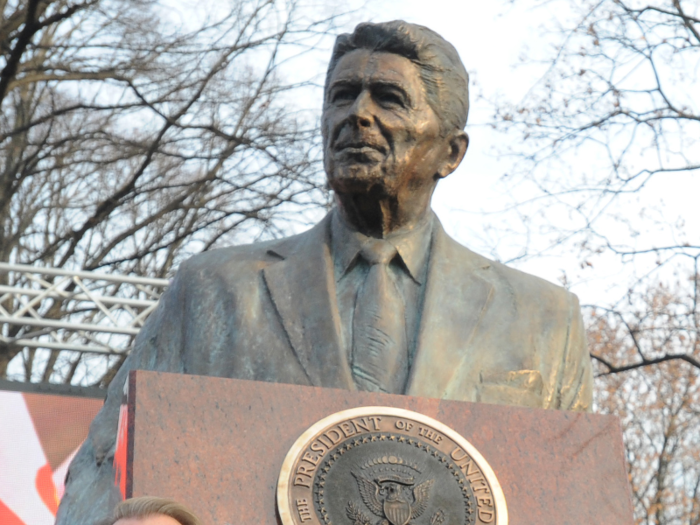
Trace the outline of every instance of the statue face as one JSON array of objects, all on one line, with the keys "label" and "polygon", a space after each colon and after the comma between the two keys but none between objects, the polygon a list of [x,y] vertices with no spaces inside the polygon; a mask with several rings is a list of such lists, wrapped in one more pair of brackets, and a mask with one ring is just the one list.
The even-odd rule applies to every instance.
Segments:
[{"label": "statue face", "polygon": [[440,122],[428,102],[417,65],[397,54],[359,49],[344,55],[337,64],[328,83],[323,115],[323,130],[325,167],[330,185],[338,193],[361,193],[377,189],[391,196],[406,192],[432,191],[437,180],[436,176],[448,159],[450,147],[447,140],[441,136]]}]

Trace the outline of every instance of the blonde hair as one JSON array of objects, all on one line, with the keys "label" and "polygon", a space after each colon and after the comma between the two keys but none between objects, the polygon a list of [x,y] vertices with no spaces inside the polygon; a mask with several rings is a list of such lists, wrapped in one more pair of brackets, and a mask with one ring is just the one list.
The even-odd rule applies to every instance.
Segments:
[{"label": "blonde hair", "polygon": [[120,519],[139,518],[144,518],[156,515],[164,515],[173,518],[182,525],[202,525],[201,521],[185,506],[170,499],[148,496],[129,499],[121,502],[117,506],[114,510],[112,517],[108,524],[113,525]]}]

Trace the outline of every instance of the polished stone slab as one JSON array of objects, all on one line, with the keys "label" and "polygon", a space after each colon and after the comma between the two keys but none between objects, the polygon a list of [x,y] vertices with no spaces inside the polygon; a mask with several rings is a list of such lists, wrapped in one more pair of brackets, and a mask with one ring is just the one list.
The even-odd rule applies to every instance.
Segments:
[{"label": "polished stone slab", "polygon": [[243,524],[275,525],[278,521],[275,503],[275,490],[280,468],[287,452],[301,434],[318,420],[341,410],[361,406],[389,406],[416,411],[440,421],[466,438],[486,459],[497,476],[506,498],[510,525],[633,525],[632,509],[619,422],[614,416],[512,407],[270,383],[142,371],[134,371],[129,378],[129,436],[127,466],[127,496],[154,495],[172,497],[192,507],[208,525]]}]

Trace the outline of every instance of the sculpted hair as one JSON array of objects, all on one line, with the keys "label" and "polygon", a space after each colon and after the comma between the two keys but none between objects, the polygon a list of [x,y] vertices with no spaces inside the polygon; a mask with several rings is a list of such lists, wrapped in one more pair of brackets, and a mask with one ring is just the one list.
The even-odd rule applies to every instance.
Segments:
[{"label": "sculpted hair", "polygon": [[346,54],[357,49],[364,49],[397,54],[410,60],[418,66],[422,80],[426,88],[428,102],[442,123],[443,131],[460,130],[466,126],[469,108],[468,93],[468,75],[456,49],[438,34],[426,27],[398,20],[384,23],[363,23],[358,25],[352,34],[342,34],[337,37],[326,77],[325,90],[327,94],[331,75],[340,59]]},{"label": "sculpted hair", "polygon": [[173,518],[182,525],[202,525],[201,521],[185,506],[172,500],[164,498],[146,496],[126,500],[118,504],[113,513],[112,518],[106,523],[113,525],[121,519],[134,519],[145,518],[151,516],[164,515]]}]

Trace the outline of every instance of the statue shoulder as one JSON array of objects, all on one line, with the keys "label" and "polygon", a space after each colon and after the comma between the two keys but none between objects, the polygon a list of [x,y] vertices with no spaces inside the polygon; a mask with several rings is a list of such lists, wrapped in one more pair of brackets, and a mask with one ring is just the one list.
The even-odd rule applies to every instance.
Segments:
[{"label": "statue shoulder", "polygon": [[511,267],[474,252],[446,235],[447,242],[443,244],[448,251],[451,260],[461,262],[464,274],[474,272],[493,286],[497,294],[505,294],[517,300],[526,300],[536,309],[538,304],[546,309],[557,308],[568,308],[571,304],[578,308],[578,299],[574,294],[561,286],[539,277]]},{"label": "statue shoulder", "polygon": [[187,280],[202,278],[208,279],[217,275],[233,275],[242,276],[251,271],[256,272],[268,265],[281,259],[278,253],[285,246],[298,240],[299,235],[291,237],[262,242],[216,249],[197,254],[184,261],[177,270],[176,279],[186,278]]},{"label": "statue shoulder", "polygon": [[229,273],[233,271],[259,270],[272,263],[277,262],[293,254],[306,251],[313,245],[327,242],[327,233],[331,215],[327,215],[324,219],[308,230],[296,235],[268,241],[222,248],[200,253],[190,258],[181,265],[178,274],[185,272],[190,273],[207,273],[221,271]]},{"label": "statue shoulder", "polygon": [[518,294],[523,294],[544,299],[548,298],[552,300],[561,301],[566,301],[577,300],[575,295],[565,288],[540,277],[525,272],[495,261],[491,261],[493,270],[508,287]]}]

